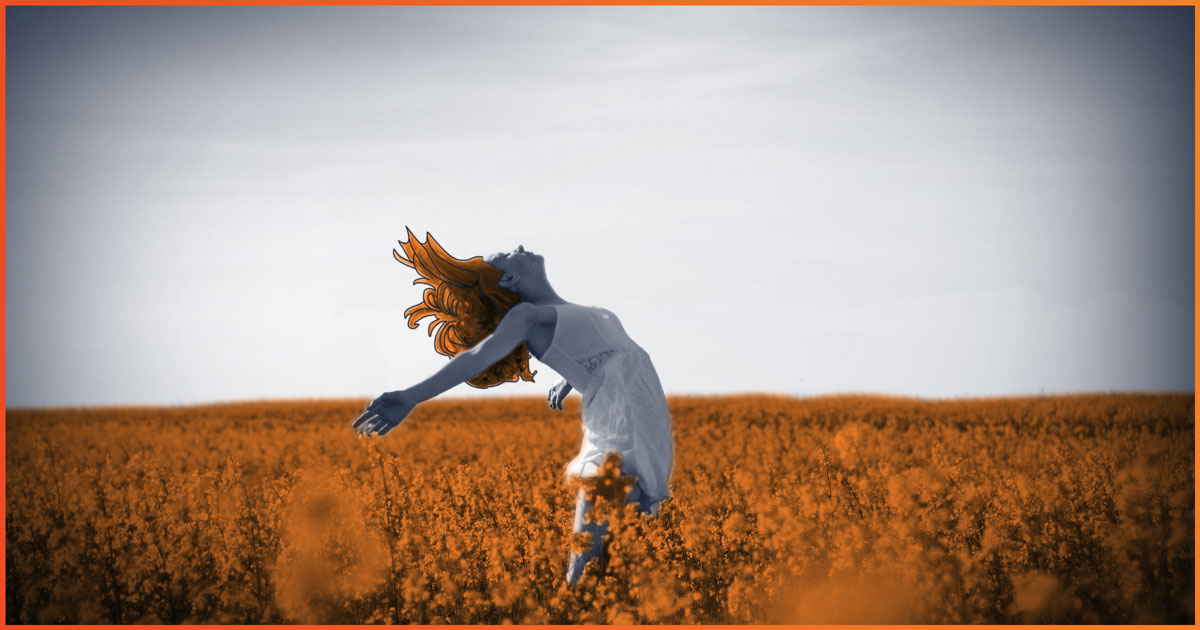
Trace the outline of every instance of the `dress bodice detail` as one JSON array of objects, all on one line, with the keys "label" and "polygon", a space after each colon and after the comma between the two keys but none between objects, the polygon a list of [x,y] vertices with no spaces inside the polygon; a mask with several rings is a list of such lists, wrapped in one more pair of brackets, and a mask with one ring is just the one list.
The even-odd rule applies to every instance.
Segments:
[{"label": "dress bodice detail", "polygon": [[610,311],[599,307],[585,306],[567,303],[553,306],[558,314],[552,341],[540,359],[557,372],[574,388],[585,394],[589,391],[588,386],[595,374],[617,353],[640,348],[629,337],[617,317]]},{"label": "dress bodice detail", "polygon": [[589,374],[593,373],[610,357],[616,352],[612,349],[608,349],[589,356],[581,358],[576,358],[575,361]]}]

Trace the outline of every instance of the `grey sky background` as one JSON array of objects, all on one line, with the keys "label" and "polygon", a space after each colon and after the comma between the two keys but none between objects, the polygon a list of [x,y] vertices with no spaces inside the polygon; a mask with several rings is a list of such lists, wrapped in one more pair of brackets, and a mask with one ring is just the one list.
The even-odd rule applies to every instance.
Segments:
[{"label": "grey sky background", "polygon": [[[7,11],[6,371],[8,407],[189,402],[286,397],[367,396],[413,384],[445,363],[423,331],[408,330],[401,312],[421,299],[411,271],[390,257],[407,224],[464,258],[523,245],[545,255],[551,280],[566,300],[610,307],[654,359],[669,393],[767,391],[804,395],[853,391],[943,397],[1121,390],[1194,390],[1194,40],[1192,8],[822,7],[723,8],[9,7]],[[451,395],[543,394],[558,378],[536,360],[537,382],[481,391],[460,385]]]}]

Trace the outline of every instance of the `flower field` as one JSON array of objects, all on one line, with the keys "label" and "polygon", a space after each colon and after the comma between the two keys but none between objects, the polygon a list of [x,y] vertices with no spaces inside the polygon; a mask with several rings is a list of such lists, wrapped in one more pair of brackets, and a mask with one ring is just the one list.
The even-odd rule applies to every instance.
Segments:
[{"label": "flower field", "polygon": [[613,532],[607,566],[592,566],[575,589],[563,585],[575,497],[560,473],[579,446],[578,396],[556,413],[542,399],[500,398],[427,402],[385,439],[361,439],[348,427],[366,401],[290,401],[186,407],[6,411],[6,620],[10,623],[964,623],[1192,623],[1194,619],[1194,395],[1113,395],[934,401],[868,396],[799,399],[765,396],[671,398],[676,447],[672,494],[656,520],[610,509]]}]

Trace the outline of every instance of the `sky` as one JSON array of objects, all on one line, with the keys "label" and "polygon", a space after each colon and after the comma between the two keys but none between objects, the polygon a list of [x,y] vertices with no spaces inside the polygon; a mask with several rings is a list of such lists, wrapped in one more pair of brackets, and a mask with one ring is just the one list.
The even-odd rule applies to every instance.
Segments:
[{"label": "sky", "polygon": [[[423,330],[409,330],[402,311],[422,298],[413,273],[391,257],[407,226],[463,258],[524,246],[545,256],[549,280],[567,301],[610,308],[652,357],[668,394],[771,392],[801,396],[861,392],[934,398],[1114,391],[1194,391],[1194,8],[1171,7],[7,7],[6,407],[79,406],[369,396],[415,384],[446,363]],[[558,377],[535,359],[536,381],[481,390],[459,385],[448,396],[544,395]]]}]

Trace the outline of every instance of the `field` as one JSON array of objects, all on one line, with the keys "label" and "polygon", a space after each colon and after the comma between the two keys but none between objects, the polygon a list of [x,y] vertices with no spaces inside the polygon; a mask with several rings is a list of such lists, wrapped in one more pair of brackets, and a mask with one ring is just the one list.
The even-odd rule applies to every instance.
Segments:
[{"label": "field", "polygon": [[428,403],[385,439],[359,439],[348,426],[366,401],[300,401],[185,407],[6,412],[6,618],[9,623],[638,623],[1192,623],[1194,619],[1194,395],[1104,395],[949,401],[853,396],[802,399],[762,396],[671,399],[676,445],[672,495],[657,520],[613,512],[612,558],[602,572],[593,566],[574,590],[562,585],[575,501],[560,472],[579,447],[578,396],[569,398],[564,412],[549,411],[544,400],[513,398]]}]

